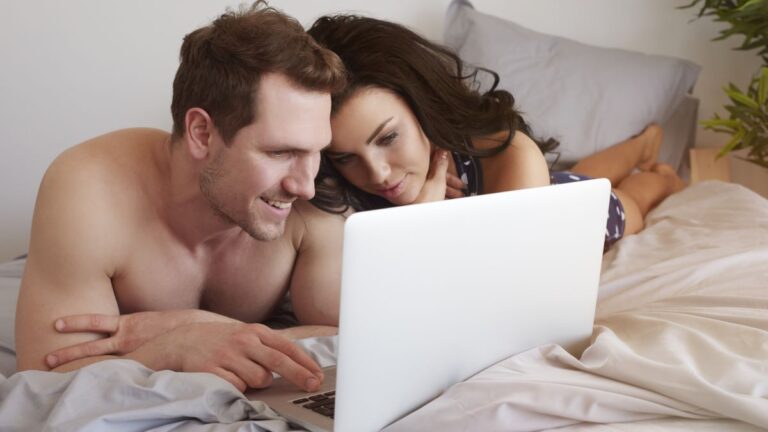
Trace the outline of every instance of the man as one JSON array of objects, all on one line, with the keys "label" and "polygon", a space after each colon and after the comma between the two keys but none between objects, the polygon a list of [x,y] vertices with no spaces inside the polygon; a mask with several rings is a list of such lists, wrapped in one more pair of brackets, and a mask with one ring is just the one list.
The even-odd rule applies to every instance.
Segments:
[{"label": "man", "polygon": [[173,133],[144,129],[123,130],[104,135],[67,150],[52,163],[41,182],[34,215],[29,255],[17,306],[17,369],[68,371],[108,358],[134,359],[155,370],[204,371],[218,375],[240,388],[269,386],[273,370],[307,391],[316,390],[323,378],[319,367],[288,338],[333,332],[333,327],[304,327],[280,333],[257,323],[266,320],[288,291],[299,323],[337,326],[340,264],[336,255],[320,253],[328,247],[340,248],[339,217],[325,214],[304,202],[314,195],[313,180],[319,165],[319,151],[331,141],[330,123],[331,93],[344,86],[344,68],[336,55],[318,46],[295,20],[259,3],[247,10],[229,12],[185,37],[172,95]]}]

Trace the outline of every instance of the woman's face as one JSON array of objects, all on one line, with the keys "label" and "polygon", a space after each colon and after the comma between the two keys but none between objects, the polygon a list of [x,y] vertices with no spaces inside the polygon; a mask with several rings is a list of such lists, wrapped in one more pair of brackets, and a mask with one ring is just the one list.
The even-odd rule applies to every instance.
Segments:
[{"label": "woman's face", "polygon": [[332,143],[325,152],[338,171],[352,184],[363,191],[380,196],[397,205],[410,204],[416,199],[425,182],[430,164],[431,145],[409,106],[396,93],[380,88],[371,87],[357,90],[331,118]]}]

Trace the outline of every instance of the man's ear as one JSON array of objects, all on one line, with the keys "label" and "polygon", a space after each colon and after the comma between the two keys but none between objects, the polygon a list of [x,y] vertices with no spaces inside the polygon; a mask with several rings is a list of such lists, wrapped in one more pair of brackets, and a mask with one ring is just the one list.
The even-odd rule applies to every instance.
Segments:
[{"label": "man's ear", "polygon": [[211,136],[215,133],[212,119],[206,111],[201,108],[195,107],[188,110],[185,116],[185,121],[187,136],[187,144],[190,155],[197,160],[203,160],[207,158],[211,151],[210,147],[211,143]]}]

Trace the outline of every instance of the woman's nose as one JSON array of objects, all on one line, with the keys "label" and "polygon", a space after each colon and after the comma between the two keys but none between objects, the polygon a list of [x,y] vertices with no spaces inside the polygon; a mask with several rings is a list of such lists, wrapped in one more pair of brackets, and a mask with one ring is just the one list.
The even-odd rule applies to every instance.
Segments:
[{"label": "woman's nose", "polygon": [[379,185],[384,184],[389,177],[391,172],[390,166],[385,159],[381,158],[377,158],[369,161],[368,166],[370,177],[371,183]]}]

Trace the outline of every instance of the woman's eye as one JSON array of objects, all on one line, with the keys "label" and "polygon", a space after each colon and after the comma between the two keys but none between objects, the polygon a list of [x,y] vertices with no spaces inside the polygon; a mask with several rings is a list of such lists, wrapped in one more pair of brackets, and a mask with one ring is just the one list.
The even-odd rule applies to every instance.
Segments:
[{"label": "woman's eye", "polygon": [[378,144],[384,146],[391,144],[398,136],[398,132],[392,132],[386,135],[385,135],[378,140]]},{"label": "woman's eye", "polygon": [[335,164],[342,165],[346,164],[350,162],[353,156],[351,155],[341,155],[343,156],[338,156],[331,159]]}]

